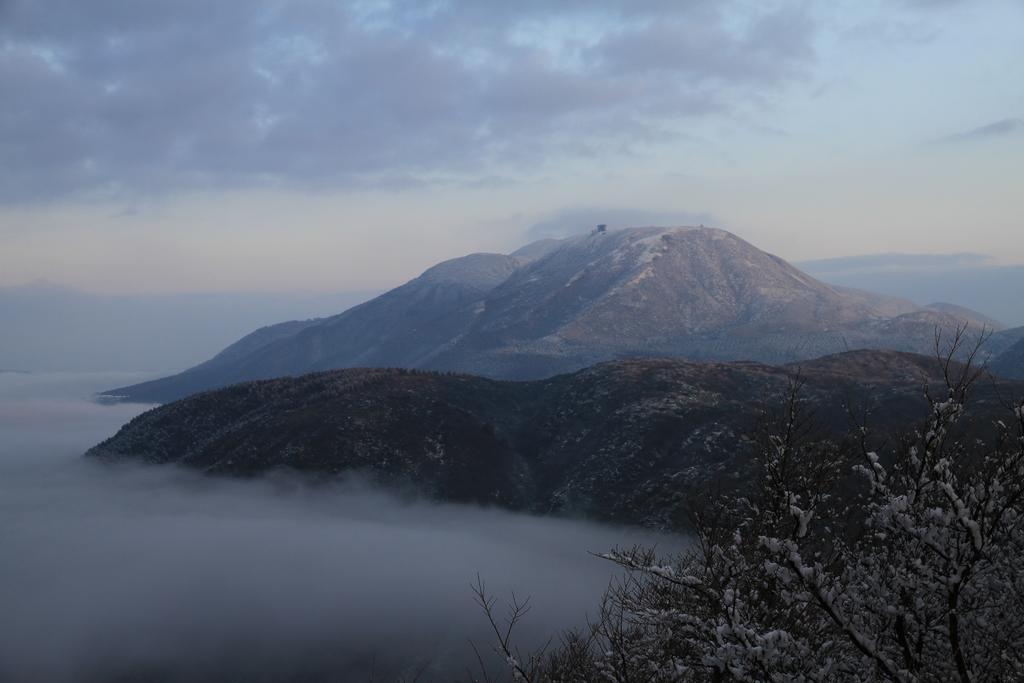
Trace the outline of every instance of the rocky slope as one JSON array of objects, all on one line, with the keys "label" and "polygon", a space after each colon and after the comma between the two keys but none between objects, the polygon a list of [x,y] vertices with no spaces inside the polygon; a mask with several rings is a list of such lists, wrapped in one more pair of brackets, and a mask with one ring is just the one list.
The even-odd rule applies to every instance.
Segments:
[{"label": "rocky slope", "polygon": [[[872,407],[873,423],[881,427],[906,425],[922,416],[921,382],[937,367],[932,358],[894,352],[854,352],[785,367],[740,362],[700,364],[662,358],[605,363],[571,374],[530,382],[497,381],[474,376],[401,370],[341,370],[237,385],[158,407],[132,420],[118,434],[89,451],[90,457],[186,465],[217,474],[248,475],[282,467],[324,475],[354,473],[441,499],[489,504],[542,513],[568,513],[608,520],[671,527],[679,525],[682,505],[696,490],[705,490],[749,472],[750,435],[762,407],[778,403],[795,376],[805,381],[804,395],[821,423],[842,432],[847,424],[845,405],[850,401]],[[990,387],[980,386],[977,401],[995,403]],[[1019,383],[1011,391],[1024,393]]]},{"label": "rocky slope", "polygon": [[929,353],[936,328],[951,329],[963,320],[979,326],[981,318],[969,311],[940,306],[923,308],[904,300],[826,285],[730,233],[702,228],[638,228],[534,243],[510,255],[476,254],[443,263],[395,290],[329,319],[266,328],[245,338],[210,361],[177,376],[108,392],[132,400],[161,402],[240,381],[346,367],[399,367],[457,371],[511,379],[542,378],[614,358],[671,356],[699,360],[749,360],[784,363],[857,348],[880,348]]}]

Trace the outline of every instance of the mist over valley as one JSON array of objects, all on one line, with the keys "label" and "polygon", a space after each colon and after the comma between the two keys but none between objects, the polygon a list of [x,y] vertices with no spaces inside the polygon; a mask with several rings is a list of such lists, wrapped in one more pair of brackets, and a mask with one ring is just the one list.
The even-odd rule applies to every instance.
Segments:
[{"label": "mist over valley", "polygon": [[247,481],[209,478],[177,467],[111,466],[80,458],[83,450],[150,406],[133,404],[97,405],[88,396],[115,378],[108,375],[44,375],[35,377],[1,374],[0,385],[0,537],[4,549],[0,561],[0,680],[105,681],[117,678],[164,680],[291,680],[302,676],[363,679],[370,675],[411,677],[422,667],[428,680],[448,680],[476,663],[467,639],[475,640],[495,672],[502,670],[489,654],[491,634],[469,588],[479,575],[500,600],[530,596],[535,607],[525,625],[523,646],[537,647],[561,629],[583,625],[616,570],[611,564],[590,554],[642,540],[669,548],[686,542],[681,538],[569,520],[545,519],[471,506],[445,505],[393,494],[354,480],[319,484],[291,474]]}]

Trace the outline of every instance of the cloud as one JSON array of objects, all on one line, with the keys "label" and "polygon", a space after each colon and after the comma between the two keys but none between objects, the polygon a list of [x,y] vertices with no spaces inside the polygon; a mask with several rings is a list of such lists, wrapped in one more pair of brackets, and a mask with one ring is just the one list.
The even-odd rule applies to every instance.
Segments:
[{"label": "cloud", "polygon": [[[326,485],[287,477],[245,481],[211,478],[175,468],[135,466],[114,467],[83,461],[78,454],[143,409],[139,405],[99,406],[66,397],[85,388],[81,376],[59,376],[6,378],[0,373],[0,546],[4,547],[0,569],[0,679],[49,682],[131,680],[410,680],[419,665],[428,667],[420,680],[455,681],[475,660],[468,638],[486,655],[492,637],[469,589],[478,572],[502,604],[511,595],[532,596],[533,608],[520,633],[524,647],[536,647],[565,627],[584,624],[615,570],[587,553],[634,541],[679,542],[626,529],[404,499],[354,483]],[[92,375],[94,388],[115,380]],[[38,417],[26,423],[26,410]]]},{"label": "cloud", "polygon": [[628,74],[651,72],[684,73],[697,82],[719,82],[750,81],[768,84],[789,79],[798,74],[813,56],[810,40],[813,35],[813,24],[808,16],[794,7],[757,16],[739,35],[712,21],[696,22],[690,20],[653,22],[644,26],[611,32],[594,47],[597,62],[603,65],[607,73]]},{"label": "cloud", "polygon": [[0,202],[43,200],[81,195],[118,196],[200,188],[281,185],[306,189],[359,187],[430,180],[433,175],[487,175],[532,168],[580,149],[620,148],[662,136],[677,120],[730,109],[754,93],[782,87],[798,78],[813,60],[814,27],[802,6],[753,11],[746,4],[637,2],[497,3],[453,2],[338,3],[322,0],[279,3],[271,0],[208,2],[158,0],[143,7],[127,0],[10,0],[0,6],[0,154]]},{"label": "cloud", "polygon": [[1018,118],[1006,118],[980,127],[942,137],[934,141],[940,144],[961,143],[985,140],[1002,137],[1024,131],[1024,119]]},{"label": "cloud", "polygon": [[960,5],[966,4],[966,0],[902,0],[902,4],[910,8],[927,10],[938,9],[944,9]]},{"label": "cloud", "polygon": [[650,211],[641,209],[621,208],[578,207],[560,210],[530,226],[526,232],[526,239],[562,238],[591,230],[598,224],[605,224],[611,229],[646,226],[715,225],[716,221],[711,214],[680,211]]}]

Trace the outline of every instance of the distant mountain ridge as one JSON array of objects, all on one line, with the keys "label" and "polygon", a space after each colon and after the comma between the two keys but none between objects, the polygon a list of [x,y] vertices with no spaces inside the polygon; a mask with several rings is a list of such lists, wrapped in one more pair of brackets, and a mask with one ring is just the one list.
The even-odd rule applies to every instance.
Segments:
[{"label": "distant mountain ridge", "polygon": [[131,400],[162,402],[237,382],[347,367],[399,367],[457,371],[504,379],[531,379],[551,376],[615,358],[672,356],[700,360],[748,360],[781,364],[861,347],[930,353],[936,328],[950,330],[965,322],[977,327],[994,322],[970,310],[940,306],[923,307],[906,300],[827,285],[728,232],[705,227],[648,227],[590,234],[535,243],[509,255],[474,254],[440,263],[410,282],[336,316],[313,321],[270,326],[245,337],[214,358],[179,375],[107,392]]},{"label": "distant mountain ridge", "polygon": [[816,278],[833,285],[871,289],[888,295],[908,298],[923,303],[929,301],[945,301],[962,305],[1013,326],[1024,325],[1024,309],[1016,292],[1024,290],[1024,265],[1001,264],[989,256],[967,253],[963,254],[874,254],[799,262],[795,265]]}]

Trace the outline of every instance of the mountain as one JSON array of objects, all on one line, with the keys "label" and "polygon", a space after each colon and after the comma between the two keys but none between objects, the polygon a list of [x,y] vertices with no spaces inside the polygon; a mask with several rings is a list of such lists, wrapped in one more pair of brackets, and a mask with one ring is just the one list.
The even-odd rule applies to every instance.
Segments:
[{"label": "mountain", "polygon": [[[856,351],[795,365],[775,366],[743,362],[702,364],[670,359],[642,359],[608,362],[567,375],[526,382],[502,381],[467,375],[404,370],[351,369],[239,384],[158,407],[135,418],[111,438],[88,451],[91,458],[181,464],[217,474],[252,475],[282,467],[325,476],[353,473],[443,500],[483,503],[540,513],[569,513],[613,521],[675,527],[685,499],[748,474],[752,431],[764,405],[779,405],[792,381],[799,376],[804,385],[802,396],[822,425],[841,431],[848,429],[847,404],[871,406],[871,425],[881,429],[908,425],[925,415],[921,386],[939,368],[933,358],[896,352]],[[975,393],[975,404],[997,406],[994,388],[982,382]],[[1024,383],[1010,384],[1011,391],[1022,394]]]},{"label": "mountain", "polygon": [[476,254],[441,263],[406,284],[336,316],[285,328],[278,326],[248,336],[209,362],[173,377],[107,392],[131,400],[161,402],[236,382],[347,367],[399,367],[457,371],[509,379],[539,379],[615,358],[672,356],[700,360],[752,360],[779,364],[857,348],[881,348],[930,353],[936,328],[950,330],[963,320],[976,321],[981,314],[920,307],[906,300],[827,285],[726,231],[709,228],[649,228],[592,233],[563,240],[543,240],[510,255]]},{"label": "mountain", "polygon": [[236,342],[208,361],[177,375],[107,392],[109,395],[147,402],[163,402],[204,390],[247,380],[302,374],[311,370],[347,366],[418,366],[423,358],[462,330],[473,317],[471,305],[504,280],[519,266],[520,261],[512,256],[493,254],[474,254],[440,263],[404,285],[333,317],[306,321],[294,321],[262,328]]},{"label": "mountain", "polygon": [[932,310],[947,314],[966,322],[977,328],[984,328],[990,331],[1001,331],[1005,329],[1005,325],[1000,321],[963,306],[949,303],[934,303],[926,305],[925,309]]},{"label": "mountain", "polygon": [[997,331],[990,336],[985,344],[988,354],[989,369],[997,375],[1007,378],[1024,378],[1024,326]]},{"label": "mountain", "polygon": [[1015,342],[996,356],[990,365],[990,370],[1001,377],[1024,380],[1024,327],[1008,331],[1016,338]]}]

